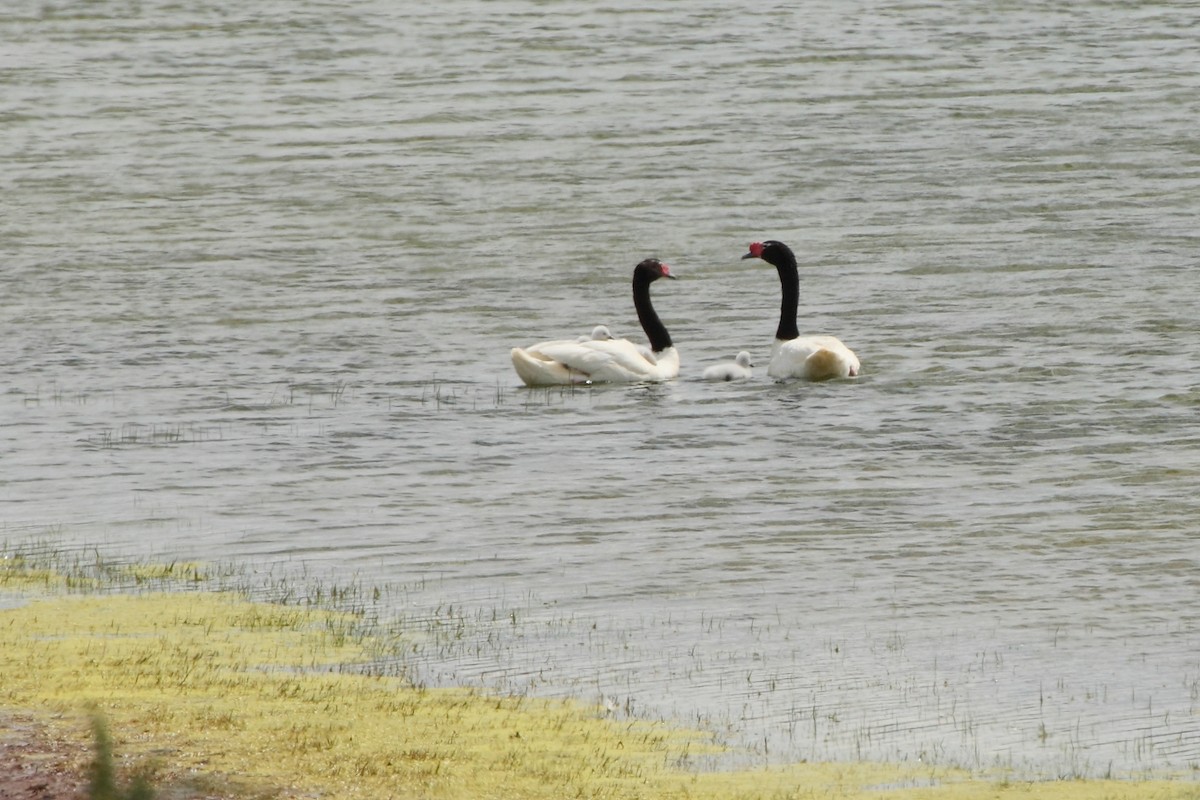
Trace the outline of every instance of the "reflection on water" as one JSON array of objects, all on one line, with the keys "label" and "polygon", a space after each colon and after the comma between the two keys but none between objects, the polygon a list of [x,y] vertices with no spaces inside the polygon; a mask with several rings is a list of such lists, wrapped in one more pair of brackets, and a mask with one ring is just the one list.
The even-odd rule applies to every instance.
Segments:
[{"label": "reflection on water", "polygon": [[[88,16],[33,5],[0,22],[11,51],[4,76],[0,328],[5,344],[0,443],[3,539],[97,544],[141,557],[220,559],[390,585],[390,613],[454,627],[410,667],[422,680],[579,695],[614,710],[703,721],[762,760],[860,758],[1010,766],[1030,775],[1193,773],[1200,761],[1197,517],[1200,458],[1195,214],[1200,161],[1193,145],[1193,20],[1169,7],[936,5],[794,9],[498,4],[410,9],[368,3],[250,12],[219,1],[191,11],[144,2],[140,11],[104,4]],[[522,389],[507,362],[510,346],[610,325],[616,335],[640,338],[627,287],[631,265],[653,253],[682,277],[657,305],[684,357],[682,379],[666,386]],[[789,240],[802,259],[802,329],[837,334],[863,357],[863,377],[829,385],[701,383],[702,367],[748,348],[762,363],[775,325],[780,288],[770,267],[738,260],[750,240]]]}]

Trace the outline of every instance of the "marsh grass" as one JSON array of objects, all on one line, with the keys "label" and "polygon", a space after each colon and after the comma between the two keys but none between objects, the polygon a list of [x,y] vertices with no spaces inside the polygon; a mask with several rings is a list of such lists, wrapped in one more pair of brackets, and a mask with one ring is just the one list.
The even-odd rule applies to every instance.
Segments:
[{"label": "marsh grass", "polygon": [[[1195,798],[1195,784],[1094,782],[1006,783],[924,765],[810,764],[756,771],[705,771],[694,765],[722,750],[712,734],[629,717],[616,720],[602,708],[572,701],[489,694],[466,688],[427,688],[408,681],[403,668],[381,669],[380,664],[402,664],[415,651],[405,626],[385,626],[370,612],[378,591],[353,583],[299,588],[282,580],[263,587],[236,569],[187,564],[116,566],[90,550],[64,555],[24,552],[0,557],[0,590],[21,596],[23,603],[0,611],[0,704],[82,719],[92,709],[108,718],[112,741],[134,763],[167,762],[172,770],[237,781],[247,792],[285,797],[366,798],[705,798],[900,797]],[[437,636],[452,637],[463,614],[450,606],[420,634],[433,641],[421,657],[436,658]]]}]

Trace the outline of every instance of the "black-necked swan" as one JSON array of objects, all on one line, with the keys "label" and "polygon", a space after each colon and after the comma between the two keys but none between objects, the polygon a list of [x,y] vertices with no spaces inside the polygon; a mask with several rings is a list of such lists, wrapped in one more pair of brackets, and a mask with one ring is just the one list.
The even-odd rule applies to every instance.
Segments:
[{"label": "black-necked swan", "polygon": [[752,375],[752,369],[753,365],[750,353],[746,351],[740,351],[733,361],[723,361],[708,367],[702,372],[702,379],[710,381],[729,381],[749,379]]},{"label": "black-necked swan", "polygon": [[743,259],[759,258],[775,266],[781,283],[782,295],[780,318],[772,348],[767,373],[772,378],[802,378],[814,381],[857,376],[860,370],[860,360],[845,344],[835,337],[823,335],[801,337],[798,332],[797,317],[799,298],[799,277],[796,259],[790,248],[780,241],[768,240],[751,244]]},{"label": "black-necked swan", "polygon": [[639,321],[649,341],[651,352],[648,357],[639,350],[640,346],[626,339],[576,341],[564,340],[545,342],[526,348],[512,348],[511,355],[514,368],[524,383],[531,386],[588,383],[624,383],[665,381],[678,377],[680,360],[667,329],[653,308],[650,296],[650,284],[660,278],[675,278],[668,265],[655,258],[648,258],[636,265],[633,272],[632,289],[634,304]]}]

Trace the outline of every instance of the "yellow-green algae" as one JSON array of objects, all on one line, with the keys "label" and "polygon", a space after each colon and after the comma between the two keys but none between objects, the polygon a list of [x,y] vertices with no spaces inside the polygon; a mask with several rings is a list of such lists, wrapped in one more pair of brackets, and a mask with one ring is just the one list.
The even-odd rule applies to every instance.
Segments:
[{"label": "yellow-green algae", "polygon": [[[145,592],[130,594],[63,594],[67,581],[51,572],[10,563],[0,567],[0,589],[23,596],[23,605],[0,610],[0,708],[34,708],[81,718],[94,706],[107,716],[119,748],[155,755],[177,769],[227,776],[285,797],[382,798],[962,798],[1077,800],[1198,798],[1200,787],[1190,782],[1059,781],[1022,783],[977,779],[956,770],[873,764],[802,764],[783,769],[715,773],[687,769],[690,757],[716,749],[705,734],[655,724],[612,721],[581,704],[483,695],[468,690],[416,688],[397,678],[373,677],[343,669],[377,655],[382,642],[355,634],[356,621],[347,614],[256,602],[228,592]],[[162,576],[159,570],[144,568],[144,574]]]}]

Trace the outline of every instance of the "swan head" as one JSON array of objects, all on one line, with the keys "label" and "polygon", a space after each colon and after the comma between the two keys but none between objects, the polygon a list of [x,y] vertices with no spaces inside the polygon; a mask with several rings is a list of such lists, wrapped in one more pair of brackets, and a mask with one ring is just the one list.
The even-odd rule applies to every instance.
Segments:
[{"label": "swan head", "polygon": [[738,365],[747,368],[753,367],[752,357],[748,351],[741,351],[736,356],[735,361]]},{"label": "swan head", "polygon": [[785,244],[776,240],[766,240],[761,242],[754,242],[749,245],[749,252],[742,256],[742,260],[754,258],[761,259],[777,267],[791,263],[795,263],[795,258],[790,248]]},{"label": "swan head", "polygon": [[671,271],[669,266],[656,258],[648,258],[638,263],[635,269],[635,277],[641,275],[646,280],[650,282],[662,278],[676,279],[676,276]]}]

